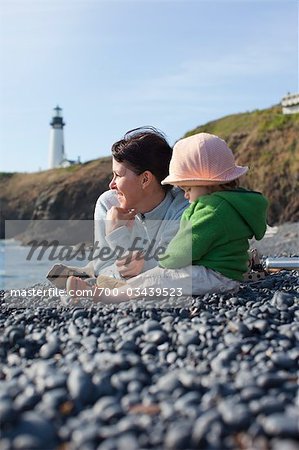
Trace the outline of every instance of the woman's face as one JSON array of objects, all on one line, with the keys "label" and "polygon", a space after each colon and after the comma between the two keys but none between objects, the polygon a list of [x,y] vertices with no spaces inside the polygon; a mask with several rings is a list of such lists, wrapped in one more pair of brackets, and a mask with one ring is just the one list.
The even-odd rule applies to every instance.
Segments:
[{"label": "woman's face", "polygon": [[112,166],[113,174],[113,178],[109,184],[109,188],[116,191],[120,207],[127,209],[135,209],[140,210],[142,206],[143,197],[142,180],[142,174],[140,175],[135,174],[132,170],[128,169],[123,163],[118,162],[113,158]]}]

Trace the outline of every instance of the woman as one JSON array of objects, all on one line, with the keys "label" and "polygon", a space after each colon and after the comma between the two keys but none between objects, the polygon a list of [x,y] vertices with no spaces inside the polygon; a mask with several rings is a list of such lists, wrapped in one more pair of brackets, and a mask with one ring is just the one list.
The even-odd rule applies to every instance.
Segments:
[{"label": "woman", "polygon": [[107,252],[106,258],[95,256],[93,263],[94,275],[103,274],[113,276],[117,278],[129,278],[158,265],[156,249],[164,249],[178,230],[180,218],[184,210],[188,205],[181,190],[168,185],[162,186],[161,181],[168,175],[169,165],[172,154],[172,149],[167,142],[164,136],[154,128],[139,128],[129,132],[119,141],[112,145],[112,159],[113,177],[109,185],[110,190],[102,194],[97,201],[95,211],[95,243],[99,249],[98,254],[103,253],[103,246]]},{"label": "woman", "polygon": [[172,154],[172,149],[167,142],[163,134],[152,127],[135,129],[126,133],[122,139],[112,145],[112,157],[113,177],[109,185],[110,190],[103,193],[97,200],[94,217],[94,230],[95,240],[93,256],[93,260],[86,268],[68,268],[59,275],[58,271],[66,267],[56,264],[47,277],[59,287],[65,287],[66,277],[74,274],[94,277],[103,274],[118,278],[129,278],[137,275],[158,265],[158,254],[163,252],[178,229],[180,217],[188,204],[181,189],[168,185],[162,186],[161,182],[168,174],[169,164]]}]

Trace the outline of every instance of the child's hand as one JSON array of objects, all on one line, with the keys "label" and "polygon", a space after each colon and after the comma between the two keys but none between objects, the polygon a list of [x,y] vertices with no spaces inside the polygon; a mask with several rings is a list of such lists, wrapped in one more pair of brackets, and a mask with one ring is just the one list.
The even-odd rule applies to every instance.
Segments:
[{"label": "child's hand", "polygon": [[120,207],[114,206],[112,206],[110,210],[107,212],[106,221],[106,234],[110,234],[115,229],[125,225],[129,228],[133,226],[135,215],[137,214],[137,210],[133,209],[125,209]]},{"label": "child's hand", "polygon": [[116,266],[121,276],[125,278],[130,278],[138,275],[142,272],[144,265],[144,254],[140,251],[136,251],[136,250],[132,252],[129,252],[120,259],[119,258],[116,262]]}]

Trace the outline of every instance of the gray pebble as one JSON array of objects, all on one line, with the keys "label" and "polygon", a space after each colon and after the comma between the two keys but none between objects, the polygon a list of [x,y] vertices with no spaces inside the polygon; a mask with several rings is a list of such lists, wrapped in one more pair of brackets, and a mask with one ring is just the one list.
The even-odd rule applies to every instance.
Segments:
[{"label": "gray pebble", "polygon": [[262,388],[272,388],[281,386],[284,381],[284,378],[275,373],[267,373],[269,374],[264,374],[260,376],[257,380],[257,385]]},{"label": "gray pebble", "polygon": [[19,341],[24,338],[25,334],[25,330],[24,326],[12,326],[8,330],[7,329],[5,334],[8,335],[11,345],[14,345]]},{"label": "gray pebble", "polygon": [[294,360],[284,353],[274,353],[271,355],[271,359],[276,366],[279,367],[286,369],[296,368],[297,366],[297,361]]},{"label": "gray pebble", "polygon": [[199,344],[200,342],[198,334],[196,331],[187,331],[189,332],[180,333],[178,337],[180,343],[184,346],[188,346],[192,344]]},{"label": "gray pebble", "polygon": [[262,389],[255,386],[251,386],[246,388],[246,387],[242,390],[240,395],[243,400],[248,401],[261,398],[263,396],[264,392]]},{"label": "gray pebble", "polygon": [[161,344],[168,340],[168,336],[167,335],[164,331],[158,330],[152,330],[154,331],[149,331],[145,336],[146,340],[151,343],[153,343],[157,345]]},{"label": "gray pebble", "polygon": [[252,400],[249,404],[249,408],[255,415],[259,414],[263,414],[268,415],[278,412],[284,411],[285,407],[284,402],[276,398],[274,398],[267,396],[262,396],[258,399]]},{"label": "gray pebble", "polygon": [[60,351],[60,348],[59,343],[55,340],[53,340],[43,345],[40,349],[40,355],[41,357],[46,359],[50,358],[57,353],[61,352]]},{"label": "gray pebble", "polygon": [[298,450],[298,441],[293,440],[289,439],[280,439],[276,438],[278,439],[272,439],[271,444],[272,442],[272,450]]},{"label": "gray pebble", "polygon": [[57,437],[56,432],[54,426],[36,412],[25,412],[21,417],[19,421],[14,428],[12,432],[13,439],[21,435],[31,436],[35,439],[41,442],[49,448],[53,447],[57,442]]},{"label": "gray pebble", "polygon": [[272,305],[277,307],[280,310],[286,310],[294,304],[294,299],[292,295],[284,292],[278,291],[276,291],[271,301],[271,303]]},{"label": "gray pebble", "polygon": [[159,379],[156,386],[159,391],[173,392],[175,389],[181,387],[182,384],[175,373],[169,373],[159,378]]},{"label": "gray pebble", "polygon": [[166,449],[180,449],[182,450],[190,448],[191,436],[191,432],[192,428],[190,424],[182,422],[177,424],[173,424],[166,432],[164,444]]},{"label": "gray pebble", "polygon": [[219,412],[211,408],[209,411],[202,414],[195,422],[193,426],[192,435],[192,442],[195,448],[201,448],[203,443],[205,439],[208,435],[211,430],[212,424],[220,420],[220,416]]},{"label": "gray pebble", "polygon": [[92,381],[91,376],[78,367],[73,368],[70,373],[70,374],[67,380],[67,386],[71,397],[76,400],[79,400],[85,404],[87,404],[93,400],[95,392],[95,387]]},{"label": "gray pebble", "polygon": [[98,425],[94,424],[88,424],[83,427],[78,428],[74,430],[72,434],[71,439],[77,447],[82,448],[86,448],[86,445],[90,442],[95,442],[97,438],[99,435],[99,429]]},{"label": "gray pebble", "polygon": [[88,316],[88,311],[82,308],[77,308],[73,311],[72,318],[74,320],[75,320],[79,318],[84,318]]},{"label": "gray pebble", "polygon": [[158,350],[156,345],[148,343],[149,344],[144,344],[146,345],[142,348],[141,353],[142,355],[147,354],[155,355],[156,354]]},{"label": "gray pebble", "polygon": [[252,328],[261,332],[261,333],[265,333],[268,330],[269,326],[268,322],[265,320],[260,319],[253,322],[255,323],[252,324]]},{"label": "gray pebble", "polygon": [[1,399],[0,402],[0,421],[1,425],[8,424],[15,422],[17,418],[17,412],[11,400],[7,399]]},{"label": "gray pebble", "polygon": [[248,407],[244,404],[239,403],[235,403],[232,401],[224,401],[219,404],[218,409],[221,414],[224,423],[236,429],[241,429],[249,425],[251,421],[252,417],[251,413]]},{"label": "gray pebble", "polygon": [[37,437],[29,434],[19,434],[13,441],[13,448],[16,450],[39,450],[45,446],[47,444]]},{"label": "gray pebble", "polygon": [[289,416],[285,414],[281,413],[275,413],[261,420],[261,424],[266,433],[271,436],[275,436],[293,438],[299,438],[299,428],[298,426],[299,416]]},{"label": "gray pebble", "polygon": [[143,327],[144,333],[147,333],[154,330],[161,330],[161,325],[158,321],[154,320],[148,320],[144,322]]},{"label": "gray pebble", "polygon": [[117,440],[117,448],[119,449],[130,450],[140,450],[140,446],[138,440],[135,435],[131,432],[125,432],[127,433],[123,433]]},{"label": "gray pebble", "polygon": [[24,411],[32,410],[35,406],[40,400],[42,396],[38,393],[37,393],[35,389],[28,389],[27,387],[27,389],[16,397],[14,403],[15,407],[19,410]]}]

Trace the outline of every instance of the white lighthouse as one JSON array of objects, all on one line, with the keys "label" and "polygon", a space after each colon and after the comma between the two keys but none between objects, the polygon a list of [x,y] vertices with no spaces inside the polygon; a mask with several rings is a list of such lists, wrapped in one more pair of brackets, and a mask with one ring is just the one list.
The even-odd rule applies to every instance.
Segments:
[{"label": "white lighthouse", "polygon": [[62,109],[57,105],[54,109],[54,113],[52,119],[50,123],[51,127],[50,135],[49,154],[49,167],[50,169],[54,168],[61,167],[66,159],[66,156],[64,150],[64,139],[63,128],[65,124],[63,121],[62,113]]}]

